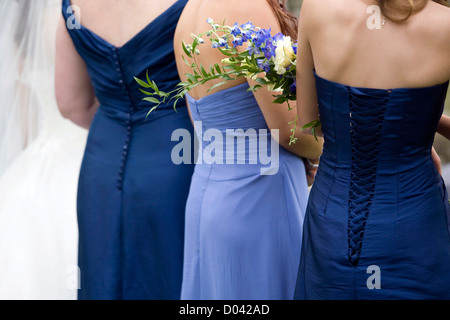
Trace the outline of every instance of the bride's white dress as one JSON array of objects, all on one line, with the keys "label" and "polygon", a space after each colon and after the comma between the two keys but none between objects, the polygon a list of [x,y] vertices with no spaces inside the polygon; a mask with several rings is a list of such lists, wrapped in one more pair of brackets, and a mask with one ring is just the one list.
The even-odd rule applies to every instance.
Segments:
[{"label": "bride's white dress", "polygon": [[[0,129],[0,299],[77,299],[77,253],[78,233],[76,215],[76,200],[78,176],[87,135],[87,131],[62,118],[58,111],[54,95],[54,48],[56,24],[60,14],[60,0],[18,1],[0,0],[0,17],[7,17],[0,30]],[[32,14],[24,15],[25,5]],[[16,32],[18,24],[22,24],[22,31]]]}]

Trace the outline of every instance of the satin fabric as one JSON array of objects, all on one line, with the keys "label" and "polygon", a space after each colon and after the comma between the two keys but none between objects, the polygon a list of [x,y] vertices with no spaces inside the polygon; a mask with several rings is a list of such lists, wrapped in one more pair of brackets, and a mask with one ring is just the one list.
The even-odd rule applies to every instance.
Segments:
[{"label": "satin fabric", "polygon": [[[182,292],[182,299],[205,300],[217,299],[221,300],[260,299],[265,300],[292,299],[300,254],[303,217],[306,208],[308,193],[304,164],[300,158],[280,147],[273,141],[264,118],[252,92],[247,91],[249,85],[245,83],[196,100],[187,95],[192,117],[196,122],[196,130],[201,154],[197,161],[186,208],[185,255]],[[226,141],[234,140],[235,144],[218,146],[213,153],[210,148],[216,139]],[[279,157],[274,157],[271,166],[260,155],[279,152]],[[208,160],[208,154],[214,156],[215,162]],[[238,142],[246,134],[246,139]]]},{"label": "satin fabric", "polygon": [[305,219],[303,244],[295,299],[450,299],[450,237],[449,228],[450,210],[446,188],[431,159],[431,149],[438,122],[442,114],[448,83],[424,88],[401,88],[389,90],[350,87],[324,79],[316,74],[316,81],[320,114],[325,143],[319,169],[311,191]]},{"label": "satin fabric", "polygon": [[[81,275],[81,288],[78,299],[179,299],[181,287],[184,237],[184,210],[194,165],[177,165],[172,162],[171,153],[177,142],[171,142],[171,133],[179,128],[193,132],[185,102],[179,103],[175,112],[171,104],[161,105],[147,119],[147,114],[152,105],[142,100],[143,96],[134,77],[145,80],[147,69],[151,79],[155,81],[161,90],[170,91],[180,82],[176,68],[173,50],[173,36],[178,19],[187,1],[180,0],[159,16],[122,47],[115,47],[82,25],[78,28],[68,28],[69,33],[80,55],[85,61],[97,97],[101,104],[91,126],[80,174],[78,191],[79,263]],[[68,24],[72,23],[69,0],[63,0],[63,14]]]}]

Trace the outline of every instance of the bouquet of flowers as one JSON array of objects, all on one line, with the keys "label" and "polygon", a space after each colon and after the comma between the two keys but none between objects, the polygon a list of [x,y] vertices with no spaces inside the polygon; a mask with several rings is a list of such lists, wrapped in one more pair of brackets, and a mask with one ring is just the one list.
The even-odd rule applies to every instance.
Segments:
[{"label": "bouquet of flowers", "polygon": [[[211,29],[198,35],[192,34],[193,43],[187,44],[183,41],[182,46],[184,53],[193,61],[189,63],[183,55],[184,62],[192,69],[192,73],[186,73],[187,81],[179,83],[172,92],[163,92],[159,90],[155,82],[150,80],[147,73],[147,82],[134,78],[144,88],[140,90],[149,97],[143,99],[154,104],[149,113],[153,111],[161,104],[174,100],[175,111],[178,100],[185,98],[185,94],[197,86],[202,85],[212,80],[221,79],[222,81],[208,89],[211,90],[229,81],[244,77],[253,80],[257,83],[247,90],[255,91],[265,86],[269,90],[274,92],[274,103],[280,104],[287,103],[289,110],[295,108],[289,103],[296,100],[296,73],[297,43],[288,36],[278,33],[272,36],[271,29],[263,29],[256,27],[250,22],[240,25],[236,23],[232,26],[225,25],[225,22],[217,24],[210,17],[207,21]],[[213,48],[217,48],[224,56],[222,65],[216,64],[207,68],[197,63],[196,58],[200,53],[199,46],[205,42],[204,37],[209,38]],[[292,125],[290,143],[296,143],[295,135],[297,120],[297,116],[294,121],[288,124]],[[312,128],[314,134],[314,128],[318,125],[310,123],[306,127]],[[239,52],[238,47],[247,45],[246,50]],[[146,90],[151,88],[153,92]]]}]

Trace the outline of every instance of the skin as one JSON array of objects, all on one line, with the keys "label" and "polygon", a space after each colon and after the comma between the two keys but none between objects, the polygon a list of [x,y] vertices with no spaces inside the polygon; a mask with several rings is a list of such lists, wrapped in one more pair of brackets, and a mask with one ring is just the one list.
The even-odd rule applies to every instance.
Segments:
[{"label": "skin", "polygon": [[[281,31],[278,20],[266,0],[243,1],[237,0],[227,0],[227,5],[218,0],[190,0],[186,6],[178,24],[174,40],[175,54],[179,73],[182,81],[186,80],[185,73],[191,72],[190,68],[184,62],[182,58],[184,54],[181,45],[183,40],[187,43],[191,43],[191,33],[198,34],[211,29],[206,21],[209,17],[216,21],[222,22],[225,18],[226,24],[232,25],[236,22],[242,24],[250,21],[256,26],[263,28],[271,28],[271,33],[275,34]],[[295,119],[295,110],[289,111],[287,105],[272,104],[274,93],[264,88],[253,93],[256,99],[270,130],[279,129],[279,144],[286,149],[299,156],[312,159],[318,158],[322,151],[322,138],[318,142],[312,137],[297,130],[297,140],[296,144],[289,145],[290,127],[288,123]],[[197,62],[208,68],[216,63],[220,64],[224,57],[219,50],[210,47],[209,40],[205,38],[205,43],[199,47],[201,53],[197,58]],[[220,80],[194,88],[189,94],[195,99],[201,98],[227,88],[235,86],[247,80],[239,79],[234,81],[230,81],[224,85],[209,92],[206,91]],[[256,85],[254,81],[248,80],[249,86]],[[238,50],[245,50],[245,45]]]},{"label": "skin", "polygon": [[[381,29],[371,30],[367,27],[367,20],[370,15],[366,13],[368,6],[375,4],[375,1],[363,0],[320,0],[304,0],[299,21],[299,35],[297,73],[297,94],[298,100],[297,109],[301,126],[318,119],[319,114],[313,70],[321,77],[339,83],[352,86],[385,89],[408,87],[426,87],[444,83],[450,78],[450,13],[450,9],[429,0],[424,9],[411,17],[406,23],[398,24],[388,20]],[[450,124],[449,117],[443,116],[439,124],[438,132],[450,139]],[[439,158],[433,148],[432,157],[439,169],[440,165]],[[320,128],[315,133],[322,135]]]},{"label": "skin", "polygon": [[441,135],[450,140],[450,117],[445,115],[443,115],[439,123],[438,130],[437,130]]},{"label": "skin", "polygon": [[[450,117],[446,115],[443,115],[439,123],[437,131],[439,133],[447,139],[450,140]],[[433,147],[432,152],[432,157],[435,164],[439,172],[442,174],[441,167],[441,162],[439,157]]]},{"label": "skin", "polygon": [[[116,47],[122,46],[158,16],[176,2],[175,0],[95,0],[71,0],[72,5],[80,7],[81,24],[95,33]],[[72,41],[66,28],[64,19],[61,17],[58,25],[56,45],[56,58],[55,85],[57,104],[62,115],[82,127],[88,129],[99,106],[85,63],[78,53]]]}]

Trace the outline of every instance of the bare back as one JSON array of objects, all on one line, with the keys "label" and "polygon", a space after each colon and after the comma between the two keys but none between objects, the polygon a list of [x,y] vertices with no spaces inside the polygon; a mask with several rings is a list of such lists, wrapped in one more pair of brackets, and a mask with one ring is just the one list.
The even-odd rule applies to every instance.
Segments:
[{"label": "bare back", "polygon": [[[178,24],[174,39],[175,54],[177,61],[178,70],[183,81],[187,80],[183,74],[193,72],[183,61],[181,57],[184,54],[181,45],[183,40],[187,43],[192,43],[191,33],[199,34],[211,29],[210,25],[206,22],[208,18],[212,18],[216,22],[220,23],[224,21],[228,25],[232,25],[236,22],[242,24],[250,21],[255,25],[262,28],[272,28],[273,31],[278,32],[280,28],[279,23],[272,11],[266,0],[254,0],[250,1],[230,0],[225,1],[221,0],[190,0],[187,4]],[[222,59],[225,57],[219,50],[212,48],[209,40],[204,36],[205,43],[198,47],[201,53],[197,58],[197,62],[206,67],[217,63],[221,64]],[[231,81],[210,92],[206,91],[216,83],[222,82],[221,80],[211,81],[207,85],[194,88],[190,93],[196,99],[207,95],[236,85],[245,82],[244,78],[235,81]]]},{"label": "bare back", "polygon": [[162,13],[175,3],[176,0],[95,0],[71,0],[72,5],[80,7],[81,24],[92,31],[113,45],[119,47],[125,44]]},{"label": "bare back", "polygon": [[[281,26],[271,6],[266,0],[226,0],[189,0],[179,20],[174,38],[174,49],[179,76],[182,81],[186,81],[185,73],[192,73],[191,69],[183,60],[182,40],[188,43],[192,42],[191,34],[199,34],[211,29],[210,25],[206,22],[209,17],[218,23],[225,21],[225,25],[242,24],[252,22],[255,26],[266,29],[270,28],[273,35],[281,32]],[[264,87],[253,94],[269,128],[279,130],[279,144],[288,150],[302,157],[317,159],[322,149],[322,142],[318,143],[313,137],[302,133],[298,130],[296,136],[299,140],[294,144],[290,143],[291,128],[288,124],[295,119],[296,113],[289,111],[287,104],[281,105],[273,103],[275,93]],[[219,79],[197,87],[189,91],[189,95],[195,99],[199,99],[225,89],[236,86],[247,81],[251,85],[257,84],[253,80],[240,78],[234,81],[230,81],[208,92],[213,85],[223,81]],[[204,37],[205,43],[199,46],[200,53],[197,57],[197,63],[202,65],[206,68],[217,63],[221,66],[222,60],[225,56],[219,50],[212,48],[209,39]],[[238,47],[238,50],[246,50],[246,46]]]},{"label": "bare back", "polygon": [[386,89],[402,87],[424,87],[442,83],[448,80],[450,76],[450,9],[434,2],[429,1],[424,9],[411,17],[406,23],[399,24],[386,19],[384,24],[382,15],[376,25],[376,11],[371,10],[376,2],[371,0],[323,0],[319,1],[304,1],[305,14],[300,19],[305,18],[304,24],[314,63],[314,67],[318,75],[332,81],[354,86]]}]

